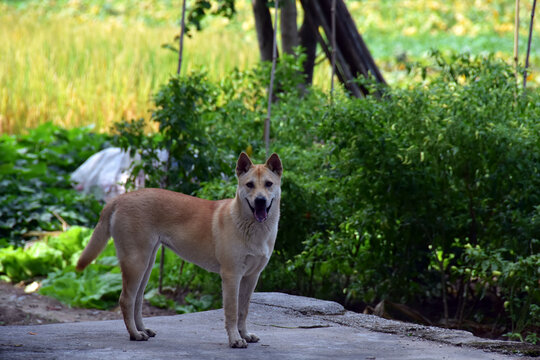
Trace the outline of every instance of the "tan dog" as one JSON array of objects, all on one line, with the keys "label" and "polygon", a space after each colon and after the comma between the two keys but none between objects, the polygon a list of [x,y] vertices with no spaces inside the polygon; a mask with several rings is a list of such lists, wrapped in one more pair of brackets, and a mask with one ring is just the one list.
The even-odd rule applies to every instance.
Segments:
[{"label": "tan dog", "polygon": [[181,257],[207,270],[221,274],[226,329],[231,347],[246,348],[248,342],[256,342],[260,339],[247,331],[246,322],[250,299],[262,271],[268,262],[273,250],[278,228],[280,205],[282,165],[277,153],[270,156],[264,165],[254,165],[246,154],[242,153],[237,161],[236,170],[238,185],[235,198],[216,201],[205,200],[182,194],[160,189],[144,189],[121,195],[108,204],[104,209],[90,241],[78,260],[77,269],[82,270],[99,255],[106,245],[109,238],[113,237],[122,273],[123,285],[119,301],[126,327],[132,340],[146,340],[156,333],[144,327],[142,319],[142,304],[144,292],[153,266],[158,248],[162,244],[170,248]]}]

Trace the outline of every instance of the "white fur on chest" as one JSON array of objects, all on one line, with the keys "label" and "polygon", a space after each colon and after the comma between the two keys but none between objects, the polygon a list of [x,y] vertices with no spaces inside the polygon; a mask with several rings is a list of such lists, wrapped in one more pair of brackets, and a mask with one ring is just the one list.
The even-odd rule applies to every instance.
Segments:
[{"label": "white fur on chest", "polygon": [[261,272],[267,264],[271,256],[273,251],[278,229],[279,211],[279,201],[274,212],[263,222],[257,222],[254,218],[252,214],[243,214],[235,199],[233,202],[221,204],[215,211],[213,218],[212,227],[216,258],[220,266],[220,272],[235,269],[244,276]]},{"label": "white fur on chest", "polygon": [[248,239],[246,239],[246,249],[247,247],[245,264],[247,272],[261,272],[267,264],[272,254],[274,247],[277,234],[277,221],[273,222],[261,224],[254,224],[258,226],[258,231],[254,231],[253,235]]}]

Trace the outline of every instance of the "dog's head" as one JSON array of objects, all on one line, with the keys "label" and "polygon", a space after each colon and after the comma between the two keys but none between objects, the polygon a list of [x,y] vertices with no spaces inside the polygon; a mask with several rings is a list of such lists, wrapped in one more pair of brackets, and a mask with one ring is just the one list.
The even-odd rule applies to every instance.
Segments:
[{"label": "dog's head", "polygon": [[249,212],[253,214],[255,220],[261,223],[265,221],[272,213],[279,210],[279,203],[281,192],[280,188],[282,171],[282,164],[278,155],[274,153],[269,157],[264,165],[254,165],[246,153],[241,153],[237,162],[236,168],[236,172],[238,179],[238,185],[237,194],[245,213]]}]

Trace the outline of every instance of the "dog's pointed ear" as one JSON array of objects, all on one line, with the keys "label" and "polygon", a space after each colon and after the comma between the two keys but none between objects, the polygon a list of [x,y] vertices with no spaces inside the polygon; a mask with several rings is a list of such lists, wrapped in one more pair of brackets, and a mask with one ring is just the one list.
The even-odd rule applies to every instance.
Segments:
[{"label": "dog's pointed ear", "polygon": [[238,177],[245,173],[247,173],[253,166],[253,164],[248,155],[244,152],[242,152],[239,157],[237,161],[236,168],[236,173]]},{"label": "dog's pointed ear", "polygon": [[273,172],[280,176],[282,175],[283,170],[281,161],[279,157],[276,153],[273,153],[267,160],[265,166]]}]

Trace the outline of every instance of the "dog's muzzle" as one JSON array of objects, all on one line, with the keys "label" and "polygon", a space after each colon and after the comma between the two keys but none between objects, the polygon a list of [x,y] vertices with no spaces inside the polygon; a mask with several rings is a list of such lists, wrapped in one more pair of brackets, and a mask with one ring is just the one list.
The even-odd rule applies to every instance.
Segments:
[{"label": "dog's muzzle", "polygon": [[268,214],[273,203],[273,198],[270,203],[270,204],[267,208],[266,205],[266,198],[261,197],[257,197],[254,202],[254,206],[251,205],[248,199],[246,199],[248,205],[253,213],[256,220],[261,223],[263,222],[267,219],[268,215]]}]

